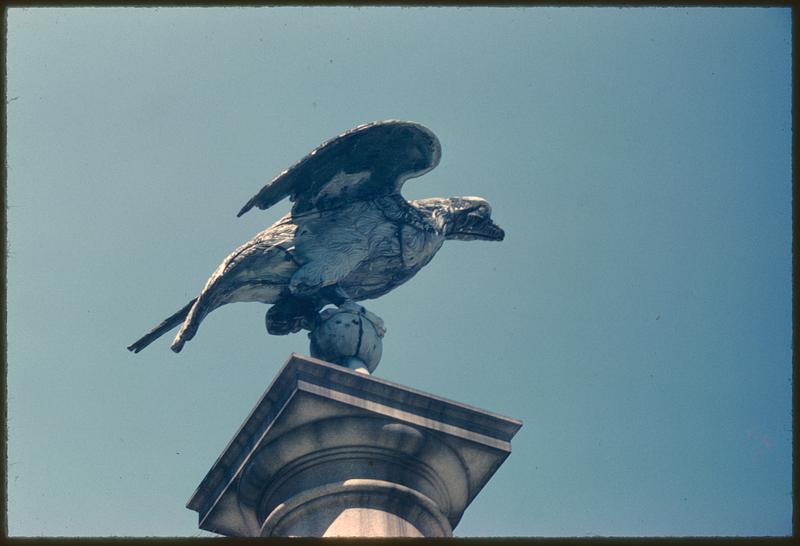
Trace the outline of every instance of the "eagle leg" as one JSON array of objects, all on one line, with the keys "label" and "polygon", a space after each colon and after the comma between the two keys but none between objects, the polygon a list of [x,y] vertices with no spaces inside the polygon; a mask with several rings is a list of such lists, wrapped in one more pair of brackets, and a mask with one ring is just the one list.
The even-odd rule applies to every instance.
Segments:
[{"label": "eagle leg", "polygon": [[322,298],[339,307],[346,302],[353,300],[350,297],[339,284],[333,284],[322,288],[319,293]]},{"label": "eagle leg", "polygon": [[276,303],[267,311],[265,319],[268,333],[274,335],[285,335],[298,332],[303,329],[312,330],[316,325],[319,319],[318,313],[320,306],[310,299],[293,296],[287,296]]}]

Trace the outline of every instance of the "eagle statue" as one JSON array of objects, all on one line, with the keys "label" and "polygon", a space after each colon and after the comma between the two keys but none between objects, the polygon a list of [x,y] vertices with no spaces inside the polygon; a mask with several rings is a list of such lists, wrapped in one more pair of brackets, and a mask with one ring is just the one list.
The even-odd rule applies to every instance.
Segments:
[{"label": "eagle statue", "polygon": [[268,183],[239,210],[238,217],[255,207],[264,210],[288,197],[294,203],[290,212],[225,258],[206,283],[199,295],[127,348],[136,354],[169,330],[181,326],[170,348],[177,353],[194,337],[201,322],[213,310],[231,302],[260,302],[272,305],[266,313],[267,332],[278,335],[313,329],[324,306],[332,304],[338,307],[381,296],[410,279],[433,258],[446,239],[502,241],[505,232],[492,221],[490,203],[479,197],[434,198],[406,201],[399,192],[406,180],[424,175],[439,164],[442,149],[436,136],[423,125],[409,121],[389,120],[360,125],[321,145]]}]

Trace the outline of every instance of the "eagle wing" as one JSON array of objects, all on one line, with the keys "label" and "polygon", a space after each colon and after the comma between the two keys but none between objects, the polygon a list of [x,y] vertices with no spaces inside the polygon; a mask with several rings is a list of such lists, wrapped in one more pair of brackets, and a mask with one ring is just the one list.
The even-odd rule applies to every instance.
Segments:
[{"label": "eagle wing", "polygon": [[429,129],[417,123],[407,121],[387,120],[360,125],[320,145],[298,162],[274,178],[246,203],[236,216],[240,216],[254,207],[264,210],[288,196],[293,203],[292,214],[299,214],[311,210],[328,210],[350,202],[372,199],[399,192],[405,180],[422,175],[437,166],[441,155],[441,148],[437,138]]}]

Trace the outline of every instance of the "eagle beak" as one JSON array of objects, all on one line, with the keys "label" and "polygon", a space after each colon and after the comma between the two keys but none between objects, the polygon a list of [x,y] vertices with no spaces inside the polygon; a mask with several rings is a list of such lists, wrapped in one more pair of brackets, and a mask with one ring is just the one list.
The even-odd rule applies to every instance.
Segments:
[{"label": "eagle beak", "polygon": [[504,230],[501,228],[490,219],[487,219],[479,224],[458,229],[448,236],[448,239],[467,240],[503,241],[505,234]]},{"label": "eagle beak", "polygon": [[504,230],[492,221],[489,221],[485,228],[484,232],[487,240],[496,241],[502,241],[505,236]]}]

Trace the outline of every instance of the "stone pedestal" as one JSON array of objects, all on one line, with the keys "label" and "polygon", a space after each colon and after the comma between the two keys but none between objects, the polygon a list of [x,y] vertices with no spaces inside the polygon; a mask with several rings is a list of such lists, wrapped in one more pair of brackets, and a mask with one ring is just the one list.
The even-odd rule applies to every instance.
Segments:
[{"label": "stone pedestal", "polygon": [[511,451],[510,440],[521,426],[519,421],[456,403],[306,356],[292,355],[186,505],[199,513],[199,528],[227,536],[281,536],[450,537],[464,511]]}]

